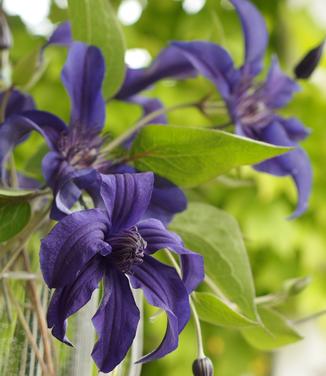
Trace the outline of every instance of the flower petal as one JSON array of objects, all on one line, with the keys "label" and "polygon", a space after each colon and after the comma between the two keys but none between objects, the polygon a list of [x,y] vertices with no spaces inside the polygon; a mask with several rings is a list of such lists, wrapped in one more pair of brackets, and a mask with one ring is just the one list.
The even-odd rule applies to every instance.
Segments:
[{"label": "flower petal", "polygon": [[99,308],[92,320],[98,334],[99,338],[93,349],[92,356],[97,365],[101,371],[107,373],[114,369],[125,357],[132,343],[135,336],[140,314],[132,295],[128,280],[125,275],[114,268],[110,268],[107,272],[105,278],[104,296]]},{"label": "flower petal", "polygon": [[188,294],[180,278],[174,269],[161,263],[150,256],[145,256],[143,264],[133,267],[133,274],[130,278],[134,288],[141,288],[148,302],[152,305],[160,308],[167,312],[168,320],[167,329],[163,340],[157,349],[140,359],[139,362],[146,362],[160,358],[174,350],[178,345],[178,336],[190,318],[190,310]]},{"label": "flower petal", "polygon": [[283,74],[280,68],[278,61],[276,57],[274,57],[265,83],[261,90],[264,96],[264,102],[271,108],[280,108],[284,106],[291,100],[294,93],[300,89],[297,83],[293,80],[287,76]]},{"label": "flower petal", "polygon": [[72,345],[66,336],[66,319],[83,307],[90,299],[94,290],[97,288],[99,283],[103,276],[104,270],[103,259],[99,256],[95,256],[85,265],[83,270],[78,275],[76,279],[71,284],[64,286],[66,287],[56,289],[51,299],[47,315],[48,327],[52,329],[52,334],[61,341],[69,345]]},{"label": "flower petal", "polygon": [[151,254],[161,249],[166,248],[180,255],[181,257],[182,275],[182,279],[187,289],[188,293],[190,293],[204,280],[204,269],[203,256],[188,250],[185,248],[181,239],[178,235],[167,230],[161,222],[153,218],[139,222],[137,225],[138,230],[143,239],[147,242],[146,253]]},{"label": "flower petal", "polygon": [[[55,149],[56,147],[56,142],[61,132],[67,128],[62,121],[55,116],[48,113],[37,111],[29,111],[24,113],[24,116],[16,115],[10,116],[0,127],[0,163],[3,170],[4,166],[4,163],[11,150],[25,137],[32,131],[34,130],[40,133],[46,140],[50,148]],[[6,176],[5,172],[2,170],[2,176]]]},{"label": "flower petal", "polygon": [[193,42],[173,42],[172,45],[181,52],[182,52],[187,59],[188,57],[190,64],[191,62],[196,70],[215,84],[223,98],[226,99],[230,96],[233,86],[237,83],[239,76],[239,72],[234,67],[233,62],[227,51],[221,47],[212,43],[203,41],[195,41]]},{"label": "flower petal", "polygon": [[293,141],[297,142],[303,140],[308,136],[311,134],[310,130],[303,125],[297,118],[292,117],[290,118],[278,118],[278,121],[281,123],[285,130],[289,138]]},{"label": "flower petal", "polygon": [[121,99],[123,100],[135,95],[142,91],[161,79],[168,78],[180,79],[195,76],[197,75],[196,71],[190,62],[184,55],[174,48],[170,46],[163,50],[157,57],[150,67],[142,69],[128,69],[126,73],[126,78],[120,90],[116,96],[117,99]]},{"label": "flower petal", "polygon": [[72,104],[71,119],[71,126],[79,131],[83,131],[87,130],[96,133],[101,131],[104,125],[105,113],[105,103],[102,94],[102,83],[104,78],[105,68],[104,59],[100,51],[97,47],[87,45],[80,42],[74,42],[69,49],[67,60],[62,73],[62,80],[70,96]]},{"label": "flower petal", "polygon": [[101,175],[102,179],[101,188],[101,195],[107,210],[112,226],[112,232],[116,233],[125,228],[133,226],[141,219],[148,207],[151,197],[153,186],[153,173],[141,173],[131,174],[127,173],[125,174],[105,175]]},{"label": "flower petal", "polygon": [[87,262],[98,253],[104,254],[110,253],[111,249],[109,245],[104,241],[105,235],[110,225],[106,213],[99,209],[92,209],[74,213],[62,219],[42,241],[40,253],[40,260],[42,273],[45,281],[50,288],[57,287],[63,287],[73,282],[78,274],[84,267]]},{"label": "flower petal", "polygon": [[268,41],[268,35],[264,19],[254,5],[249,0],[230,0],[235,7],[240,18],[244,34],[245,46],[245,61],[243,69],[252,76],[256,75],[261,71],[263,58],[265,53]]},{"label": "flower petal", "polygon": [[145,218],[155,218],[160,220],[166,225],[171,221],[174,215],[185,210],[187,206],[187,200],[185,195],[181,189],[166,179],[154,174],[154,184],[153,191],[149,207],[145,214]]},{"label": "flower petal", "polygon": [[298,194],[298,202],[296,211],[291,216],[291,218],[297,217],[304,213],[307,208],[312,186],[312,172],[310,162],[308,157],[304,150],[298,147],[298,145],[289,139],[285,129],[277,122],[275,122],[261,130],[259,140],[276,145],[287,146],[295,146],[296,149],[285,154],[268,160],[255,166],[255,169],[278,176],[292,176],[296,186]]},{"label": "flower petal", "polygon": [[54,31],[50,37],[48,41],[44,47],[51,45],[68,46],[72,43],[72,34],[71,29],[70,22],[66,21],[58,25],[58,26]]},{"label": "flower petal", "polygon": [[[7,118],[12,115],[17,114],[24,111],[32,110],[35,108],[35,104],[33,98],[29,95],[25,93],[23,93],[15,89],[14,88],[11,92],[10,90],[8,101],[6,105],[5,114],[5,118]],[[1,104],[3,100],[5,95],[8,95],[3,92],[0,95],[0,102]]]}]

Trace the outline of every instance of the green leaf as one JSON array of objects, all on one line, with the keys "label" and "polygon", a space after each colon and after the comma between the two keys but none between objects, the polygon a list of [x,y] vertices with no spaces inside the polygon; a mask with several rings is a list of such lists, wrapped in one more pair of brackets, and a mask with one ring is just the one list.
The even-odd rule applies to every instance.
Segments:
[{"label": "green leaf", "polygon": [[13,84],[17,86],[24,87],[31,86],[40,77],[43,72],[43,67],[42,60],[40,54],[40,49],[41,48],[37,47],[27,54],[20,59],[13,68],[12,79]]},{"label": "green leaf", "polygon": [[124,79],[125,71],[125,64],[124,60],[125,46],[123,34],[113,9],[110,4],[109,0],[68,0],[69,12],[71,22],[73,35],[74,39],[94,45],[100,48],[104,56],[106,63],[106,73],[103,88],[104,96],[108,98],[112,97],[119,89]]},{"label": "green leaf", "polygon": [[254,321],[258,321],[255,301],[254,303],[255,292],[251,269],[247,254],[239,227],[234,218],[225,212],[207,204],[197,203],[190,203],[187,210],[175,217],[169,228],[180,235],[185,243],[186,247],[203,255],[205,264],[205,271],[212,281],[227,298],[237,305],[241,313]]},{"label": "green leaf", "polygon": [[241,328],[250,326],[257,325],[257,322],[252,321],[247,318],[235,310],[229,305],[213,294],[209,293],[196,292],[192,294],[193,300],[198,314],[200,319],[211,324],[224,327],[231,328]]},{"label": "green leaf", "polygon": [[290,148],[279,147],[230,134],[225,132],[201,128],[189,128],[174,126],[156,126],[144,127],[138,135],[133,145],[131,156],[135,161],[136,168],[145,171],[152,171],[168,179],[178,185],[186,187],[192,187],[208,181],[238,166],[254,164],[291,150]]},{"label": "green leaf", "polygon": [[253,327],[242,329],[241,332],[248,343],[261,350],[268,351],[296,342],[302,338],[283,315],[269,308],[263,307],[259,307],[258,310],[262,321],[265,327]]},{"label": "green leaf", "polygon": [[0,201],[0,242],[6,241],[14,236],[20,232],[27,224],[30,218],[31,214],[31,210],[30,206],[28,202],[9,202],[5,203]]},{"label": "green leaf", "polygon": [[36,191],[30,190],[14,189],[10,189],[0,188],[0,204],[11,203],[25,202],[30,200],[41,195],[45,195],[48,191]]}]

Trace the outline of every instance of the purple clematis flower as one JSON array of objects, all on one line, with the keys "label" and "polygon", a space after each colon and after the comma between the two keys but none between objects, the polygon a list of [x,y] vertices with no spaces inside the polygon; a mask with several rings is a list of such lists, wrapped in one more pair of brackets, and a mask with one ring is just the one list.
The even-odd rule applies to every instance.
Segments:
[{"label": "purple clematis flower", "polygon": [[[162,223],[155,219],[141,220],[149,205],[153,186],[153,173],[148,173],[132,174],[98,175],[100,190],[98,208],[73,213],[65,217],[42,242],[40,256],[42,273],[48,286],[55,289],[48,311],[47,319],[53,335],[66,344],[71,344],[66,336],[66,320],[89,301],[93,292],[103,279],[104,285],[104,293],[100,306],[92,320],[98,334],[98,340],[91,355],[101,371],[108,372],[114,369],[124,358],[134,339],[139,319],[139,313],[130,288],[142,289],[149,303],[165,311],[168,318],[167,329],[163,340],[157,349],[138,361],[145,362],[160,358],[174,350],[178,344],[178,336],[188,321],[190,314],[188,295],[204,278],[202,257],[184,248],[183,243],[177,235],[167,231]],[[165,247],[183,257],[183,277],[182,280],[174,269],[154,259],[151,255]]]},{"label": "purple clematis flower", "polygon": [[[55,219],[61,219],[64,215],[69,214],[69,210],[75,203],[81,195],[81,191],[73,182],[73,178],[80,175],[84,175],[85,170],[94,169],[104,173],[113,173],[113,161],[106,160],[100,151],[103,141],[100,135],[104,125],[105,115],[105,102],[101,93],[105,70],[104,59],[99,49],[93,46],[89,46],[80,42],[70,43],[68,57],[62,73],[63,82],[71,98],[71,115],[69,127],[57,117],[49,113],[40,111],[32,111],[26,112],[21,116],[12,117],[9,123],[0,132],[5,140],[5,144],[1,149],[0,159],[3,160],[21,137],[28,134],[32,130],[36,130],[44,136],[51,150],[45,157],[43,161],[43,174],[48,184],[53,189],[55,199],[50,216]],[[186,199],[182,191],[170,182],[158,177],[155,180],[155,193],[152,197],[157,197],[162,190],[162,199],[150,206],[152,215],[156,210],[157,216],[166,223],[171,219],[174,214],[185,209],[186,205]],[[52,43],[67,43],[67,39],[61,39],[64,34],[57,32],[61,38],[52,36]],[[115,165],[115,169],[123,167]]]},{"label": "purple clematis flower", "polygon": [[187,58],[199,72],[213,82],[216,86],[227,106],[231,118],[236,127],[236,134],[273,144],[284,146],[293,146],[295,150],[280,156],[268,160],[255,166],[255,169],[278,176],[291,176],[295,183],[298,193],[298,202],[296,211],[292,216],[298,216],[306,210],[312,183],[312,174],[309,160],[303,149],[298,146],[298,142],[306,138],[310,132],[295,118],[284,118],[278,114],[277,110],[285,106],[291,99],[293,94],[299,89],[296,83],[281,72],[277,59],[273,59],[272,64],[265,82],[256,83],[255,78],[261,70],[268,40],[268,35],[264,21],[257,9],[247,0],[230,0],[239,14],[244,34],[245,44],[245,62],[239,69],[235,68],[233,61],[228,52],[219,46],[211,43],[202,41],[186,42],[173,42],[171,48],[183,53],[183,58]]}]

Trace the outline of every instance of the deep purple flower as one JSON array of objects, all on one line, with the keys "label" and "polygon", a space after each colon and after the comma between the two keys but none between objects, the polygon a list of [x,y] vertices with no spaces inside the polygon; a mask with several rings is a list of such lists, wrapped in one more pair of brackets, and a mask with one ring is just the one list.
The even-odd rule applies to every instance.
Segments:
[{"label": "deep purple flower", "polygon": [[299,89],[297,84],[291,79],[282,73],[276,58],[273,59],[271,67],[265,81],[256,83],[255,78],[261,71],[268,39],[266,27],[263,19],[255,7],[248,0],[230,0],[239,14],[244,34],[245,46],[245,55],[244,64],[237,69],[227,51],[217,45],[205,41],[183,42],[173,42],[171,49],[180,51],[199,72],[213,82],[216,86],[227,106],[231,118],[236,127],[236,134],[277,145],[296,147],[293,151],[266,161],[255,166],[257,170],[280,176],[292,176],[298,190],[298,203],[297,208],[293,216],[298,216],[306,210],[312,182],[312,174],[309,160],[303,149],[298,146],[298,141],[305,139],[310,132],[295,118],[284,118],[278,114],[277,110],[283,107],[291,100],[293,93]]},{"label": "deep purple flower", "polygon": [[[42,242],[40,255],[42,272],[48,287],[56,289],[50,303],[47,317],[49,326],[54,336],[65,343],[70,344],[66,336],[66,320],[89,301],[93,292],[102,280],[104,281],[104,294],[100,306],[92,320],[98,334],[98,340],[93,349],[92,356],[101,371],[108,372],[115,368],[124,358],[133,341],[139,319],[139,311],[135,303],[130,286],[136,289],[141,288],[149,303],[164,310],[169,318],[166,333],[162,342],[156,350],[143,357],[140,361],[145,362],[160,358],[175,349],[178,344],[178,336],[188,321],[190,313],[188,295],[203,279],[203,261],[201,256],[185,249],[180,239],[177,235],[167,231],[162,223],[155,219],[141,220],[149,205],[153,186],[153,173],[136,174],[98,175],[99,182],[93,186],[101,188],[98,199],[98,208],[73,213],[60,221]],[[182,256],[183,277],[182,280],[174,269],[156,260],[151,256],[164,247]]]},{"label": "deep purple flower", "polygon": [[[51,150],[45,157],[43,161],[43,174],[48,184],[54,191],[55,200],[52,208],[51,217],[55,219],[61,219],[64,215],[69,214],[69,210],[75,203],[81,195],[81,191],[72,181],[74,177],[84,174],[85,170],[95,169],[103,173],[112,173],[112,161],[108,161],[101,152],[101,148],[103,141],[100,135],[103,128],[105,117],[105,102],[101,93],[105,70],[104,59],[99,49],[93,46],[89,46],[80,42],[70,43],[68,57],[62,73],[62,79],[71,99],[71,116],[69,126],[57,117],[49,113],[40,111],[33,111],[25,112],[23,117],[12,117],[3,131],[5,142],[2,152],[2,160],[16,144],[18,139],[27,134],[32,130],[36,130],[44,136]],[[186,199],[182,191],[171,183],[166,181],[167,188],[163,193],[159,204],[158,217],[166,222],[176,213],[185,209],[186,205]],[[156,177],[155,184],[159,190],[153,197],[157,196],[162,189],[162,179]],[[52,37],[59,43],[61,39]],[[156,202],[153,209],[158,206]]]}]

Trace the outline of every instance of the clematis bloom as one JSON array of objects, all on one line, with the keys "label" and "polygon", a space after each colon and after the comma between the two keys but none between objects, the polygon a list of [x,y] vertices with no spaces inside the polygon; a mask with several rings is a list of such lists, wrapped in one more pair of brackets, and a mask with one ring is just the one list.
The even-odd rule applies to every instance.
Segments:
[{"label": "clematis bloom", "polygon": [[[162,223],[155,219],[141,220],[148,207],[153,187],[153,173],[148,173],[131,174],[100,175],[101,182],[98,208],[73,213],[62,219],[42,242],[40,256],[42,273],[48,286],[55,289],[48,311],[47,319],[53,335],[66,344],[70,344],[66,334],[66,320],[89,301],[93,292],[103,279],[104,291],[101,303],[92,320],[98,335],[98,340],[94,347],[92,355],[99,369],[104,372],[110,372],[123,360],[134,339],[139,319],[139,311],[135,303],[131,289],[141,289],[149,303],[165,311],[168,318],[167,329],[163,340],[157,349],[139,360],[145,362],[160,358],[175,349],[178,344],[178,336],[188,321],[190,315],[189,294],[204,278],[202,257],[184,248],[182,241],[177,235],[167,231]],[[175,269],[156,260],[152,254],[165,247],[183,257],[183,278],[179,277]]]},{"label": "clematis bloom", "polygon": [[298,192],[298,204],[293,217],[298,216],[306,210],[312,183],[312,174],[309,159],[298,143],[309,135],[309,131],[295,118],[285,118],[276,111],[285,106],[299,88],[295,81],[283,74],[275,56],[265,81],[256,83],[255,77],[261,72],[268,40],[268,36],[264,20],[255,7],[247,0],[230,0],[239,15],[244,34],[245,48],[244,64],[239,68],[235,67],[232,59],[226,50],[219,46],[212,43],[202,41],[184,42],[173,42],[171,48],[179,51],[191,62],[198,72],[214,83],[226,104],[231,120],[235,124],[236,134],[277,145],[294,147],[295,150],[273,158],[254,166],[257,170],[278,176],[292,176]]}]

